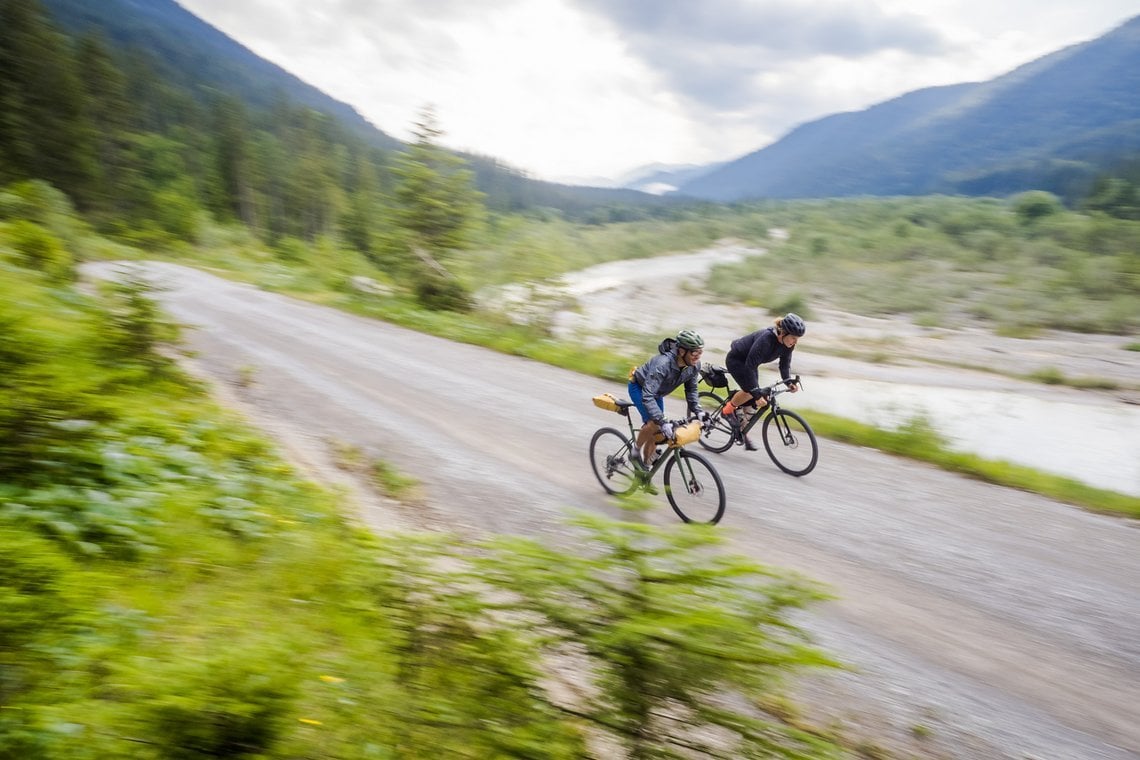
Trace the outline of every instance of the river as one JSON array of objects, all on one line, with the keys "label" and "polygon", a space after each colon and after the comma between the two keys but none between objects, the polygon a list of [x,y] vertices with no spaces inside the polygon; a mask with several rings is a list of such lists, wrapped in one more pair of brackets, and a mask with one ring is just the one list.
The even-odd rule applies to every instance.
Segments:
[{"label": "river", "polygon": [[[1048,367],[1063,368],[1067,373],[1111,377],[1132,388],[1140,387],[1140,352],[1123,350],[1121,337],[1053,334],[1037,339],[1008,339],[976,329],[965,331],[923,329],[898,320],[876,320],[832,311],[810,320],[808,334],[797,348],[792,370],[805,376],[804,392],[782,397],[785,405],[808,413],[817,410],[884,427],[892,427],[922,415],[956,449],[1069,477],[1095,486],[1140,497],[1140,406],[1134,392],[1087,391],[1020,380],[984,368],[1023,372]],[[576,304],[555,314],[554,331],[560,337],[595,341],[618,341],[631,334],[668,335],[685,326],[700,330],[707,340],[705,360],[721,364],[731,340],[772,320],[763,309],[712,303],[699,292],[705,272],[715,264],[763,254],[764,250],[725,244],[705,251],[654,258],[611,262],[565,275],[560,286]],[[893,356],[873,363],[844,357],[839,349],[868,344],[887,338]],[[762,382],[777,380],[775,366],[762,367]],[[949,357],[962,360],[955,366],[945,366]]]}]

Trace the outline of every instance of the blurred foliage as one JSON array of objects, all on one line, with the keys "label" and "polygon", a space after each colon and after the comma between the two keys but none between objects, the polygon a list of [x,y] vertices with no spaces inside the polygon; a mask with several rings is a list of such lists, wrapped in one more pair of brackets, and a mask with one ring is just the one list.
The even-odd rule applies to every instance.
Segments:
[{"label": "blurred foliage", "polygon": [[163,346],[178,341],[178,326],[167,318],[154,300],[155,286],[144,277],[140,271],[129,268],[116,278],[104,282],[100,285],[104,298],[104,318],[100,335],[100,344],[106,360],[117,363],[135,362],[154,373],[168,366],[170,361],[159,352]]},{"label": "blurred foliage", "polygon": [[961,327],[980,323],[1005,334],[1029,333],[1040,328],[1128,335],[1140,329],[1140,223],[1101,214],[1068,211],[1050,194],[1033,192],[1007,200],[944,197],[843,200],[788,203],[769,213],[773,226],[788,229],[789,238],[765,256],[715,268],[708,285],[722,297],[766,306],[775,314],[798,302],[807,313],[814,305],[869,315],[905,315],[926,326]]},{"label": "blurred foliage", "polygon": [[[684,526],[646,532],[644,527],[596,521],[594,545],[613,538],[611,550],[590,558],[545,553],[570,572],[561,581],[537,569],[525,545],[479,547],[451,537],[374,536],[354,527],[342,504],[285,468],[272,449],[208,402],[203,389],[166,364],[156,373],[149,357],[168,339],[145,282],[129,273],[105,294],[83,294],[67,283],[53,283],[15,254],[0,257],[0,674],[0,756],[45,759],[271,757],[585,757],[599,731],[620,735],[635,723],[587,721],[582,710],[598,716],[600,704],[625,704],[639,688],[662,701],[724,686],[759,702],[779,690],[779,674],[823,662],[786,618],[817,596],[798,583],[718,556]],[[627,643],[607,647],[601,618],[592,623],[588,661],[573,663],[571,679],[588,681],[597,706],[556,698],[549,679],[567,669],[518,604],[510,612],[479,574],[495,566],[495,583],[519,590],[564,583],[567,594],[589,592],[586,576],[619,577],[631,570],[627,543],[632,535],[649,546],[672,591],[647,612],[674,626],[672,644],[637,633],[654,618],[633,615],[648,578],[613,600],[631,616],[622,628]],[[772,717],[746,710],[740,727],[762,729],[771,746],[827,751],[828,741],[772,724]],[[621,658],[638,645],[665,667],[672,651],[681,659],[659,671],[624,669]],[[703,706],[690,720],[736,726],[726,709]],[[689,603],[696,617],[669,618],[669,606]],[[0,250],[12,251],[10,226],[0,228]],[[566,608],[584,614],[585,597]],[[757,572],[767,586],[744,583]]]},{"label": "blurred foliage", "polygon": [[[564,687],[574,695],[566,709],[602,731],[616,736],[630,758],[671,757],[839,757],[838,748],[825,738],[799,730],[756,708],[759,698],[775,694],[788,670],[836,665],[808,643],[805,634],[788,621],[789,611],[825,597],[808,583],[738,557],[706,551],[724,541],[713,527],[669,531],[638,522],[619,522],[584,514],[574,521],[591,552],[569,554],[528,539],[502,539],[492,544],[501,550],[480,562],[474,580],[496,586],[504,593],[502,608],[533,619],[532,641],[548,652],[579,661],[581,670],[593,674],[585,686],[572,677]],[[735,707],[730,695],[744,696],[747,707]],[[637,501],[626,505],[636,513],[648,505]]]}]

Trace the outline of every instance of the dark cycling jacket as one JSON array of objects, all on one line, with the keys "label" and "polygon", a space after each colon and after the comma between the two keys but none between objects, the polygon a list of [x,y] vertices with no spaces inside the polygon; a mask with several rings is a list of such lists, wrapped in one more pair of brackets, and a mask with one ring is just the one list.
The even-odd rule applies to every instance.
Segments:
[{"label": "dark cycling jacket", "polygon": [[656,397],[667,395],[684,383],[688,409],[693,410],[699,409],[698,381],[699,371],[697,367],[677,368],[677,356],[675,350],[675,339],[669,338],[660,344],[658,354],[636,369],[631,379],[643,388],[643,402],[652,420],[660,420],[664,418],[664,412],[657,404]]},{"label": "dark cycling jacket", "polygon": [[789,348],[780,343],[776,335],[775,326],[770,326],[737,339],[731,343],[729,353],[736,358],[742,358],[747,367],[757,367],[778,358],[779,362],[779,371],[782,379],[787,380],[790,376],[791,356],[794,348]]}]

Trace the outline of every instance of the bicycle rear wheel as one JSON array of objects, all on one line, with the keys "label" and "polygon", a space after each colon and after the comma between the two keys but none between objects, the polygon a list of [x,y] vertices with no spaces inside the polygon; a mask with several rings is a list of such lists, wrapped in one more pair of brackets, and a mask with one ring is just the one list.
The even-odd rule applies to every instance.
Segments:
[{"label": "bicycle rear wheel", "polygon": [[663,480],[668,501],[678,516],[686,523],[700,523],[717,524],[724,514],[726,502],[725,488],[717,471],[703,456],[681,449],[665,466]]},{"label": "bicycle rear wheel", "polygon": [[590,456],[592,468],[599,482],[608,493],[618,495],[630,493],[637,486],[636,469],[630,458],[631,452],[631,440],[614,428],[603,428],[595,431],[590,444]]},{"label": "bicycle rear wheel", "polygon": [[699,441],[702,447],[715,453],[721,453],[729,449],[733,444],[735,439],[734,430],[728,421],[722,417],[720,411],[725,399],[712,392],[705,391],[698,393],[701,406],[710,416],[710,424],[703,430]]},{"label": "bicycle rear wheel", "polygon": [[812,471],[818,461],[818,445],[813,432],[807,422],[795,412],[783,409],[779,409],[771,414],[763,421],[762,436],[765,448],[772,461],[784,472],[797,477],[805,475]]}]

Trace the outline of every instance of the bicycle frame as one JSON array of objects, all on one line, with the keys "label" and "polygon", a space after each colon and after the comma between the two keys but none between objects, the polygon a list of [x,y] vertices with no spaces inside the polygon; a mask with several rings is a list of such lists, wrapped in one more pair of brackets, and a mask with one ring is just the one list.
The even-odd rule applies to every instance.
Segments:
[{"label": "bicycle frame", "polygon": [[764,389],[767,403],[738,426],[736,419],[726,419],[723,414],[724,403],[741,390],[734,387],[727,374],[722,378],[717,376],[723,368],[707,364],[701,371],[702,381],[712,389],[700,392],[702,403],[715,401],[716,406],[705,406],[711,417],[711,423],[699,440],[704,449],[720,454],[737,445],[744,444],[750,450],[756,449],[747,435],[762,423],[760,436],[769,457],[784,472],[798,477],[810,473],[818,460],[818,445],[809,423],[794,411],[781,407],[778,396],[794,385],[802,386],[802,378],[798,376],[780,381]]},{"label": "bicycle frame", "polygon": [[[638,465],[638,469],[646,473],[646,482],[650,481],[655,474],[663,467],[670,458],[678,459],[682,446],[669,446],[664,453],[656,456],[654,462],[647,470]],[[636,407],[631,405],[626,411],[625,416],[630,434],[629,436],[631,443],[630,447],[631,451],[638,450],[637,437],[638,428],[633,427],[633,414]],[[667,443],[663,441],[655,444],[659,446]]]},{"label": "bicycle frame", "polygon": [[[589,445],[591,465],[600,484],[610,494],[623,495],[637,489],[657,493],[651,482],[658,472],[663,470],[662,480],[666,497],[676,514],[685,522],[717,523],[724,514],[726,500],[723,482],[711,463],[701,455],[685,447],[694,441],[687,434],[667,442],[663,439],[655,442],[656,447],[666,443],[667,447],[647,469],[634,454],[637,449],[637,426],[631,414],[636,405],[625,399],[618,399],[609,394],[594,398],[595,406],[618,413],[627,418],[627,432],[620,431],[620,426],[599,428],[594,434]],[[685,425],[684,421],[674,421],[677,426]]]},{"label": "bicycle frame", "polygon": [[[750,415],[750,419],[741,429],[742,434],[747,434],[765,417],[779,410],[778,395],[789,391],[789,385],[794,384],[802,388],[802,382],[799,375],[787,380],[782,380],[768,387],[767,403],[763,408],[759,408],[755,414]],[[730,382],[726,390],[730,399],[737,391]],[[775,419],[776,425],[784,425],[778,414]],[[781,436],[786,435],[786,431],[781,428]]]},{"label": "bicycle frame", "polygon": [[[780,409],[777,397],[781,394],[789,391],[789,385],[796,385],[802,389],[803,385],[801,376],[797,375],[787,380],[781,380],[766,388],[767,394],[767,402],[764,407],[758,407],[754,414],[749,415],[749,420],[741,429],[742,434],[748,434],[763,418]],[[734,387],[732,381],[728,378],[727,385],[720,387],[714,387],[714,391],[724,391],[726,400],[731,399],[740,389]],[[732,377],[726,374],[726,378]],[[779,417],[776,421],[779,425]]]}]

